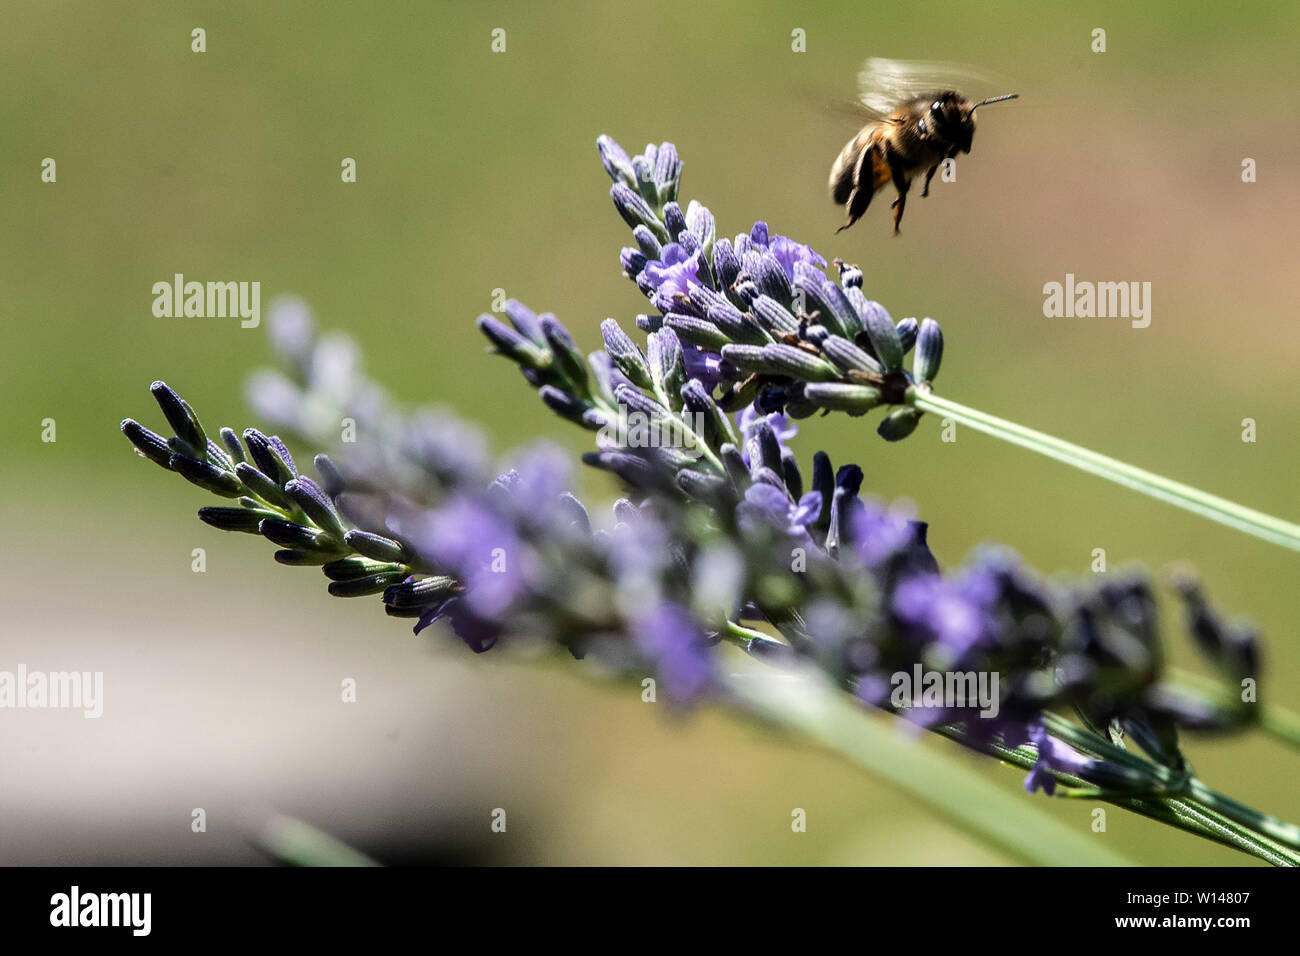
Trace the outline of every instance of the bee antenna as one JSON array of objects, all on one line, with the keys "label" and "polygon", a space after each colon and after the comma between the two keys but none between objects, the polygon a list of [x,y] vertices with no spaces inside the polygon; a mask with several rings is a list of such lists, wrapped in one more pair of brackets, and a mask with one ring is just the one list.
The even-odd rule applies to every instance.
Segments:
[{"label": "bee antenna", "polygon": [[1012,93],[988,98],[976,104],[972,108],[972,112],[979,107],[984,105],[1018,98],[1019,93]]}]

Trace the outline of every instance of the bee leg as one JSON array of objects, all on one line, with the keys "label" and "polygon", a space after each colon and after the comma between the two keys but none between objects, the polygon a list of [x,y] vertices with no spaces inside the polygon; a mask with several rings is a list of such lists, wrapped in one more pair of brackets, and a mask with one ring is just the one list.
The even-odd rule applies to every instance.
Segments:
[{"label": "bee leg", "polygon": [[907,192],[910,186],[910,181],[904,177],[896,175],[894,181],[899,193],[898,197],[891,206],[894,210],[894,235],[899,235],[899,226],[905,209]]},{"label": "bee leg", "polygon": [[846,213],[846,221],[836,232],[841,232],[853,225],[867,210],[875,194],[889,179],[891,174],[883,150],[878,146],[873,144],[862,150],[855,168],[852,189],[845,203]]},{"label": "bee leg", "polygon": [[927,171],[924,183],[924,188],[922,194],[922,198],[928,197],[931,182],[939,166],[938,162]]}]

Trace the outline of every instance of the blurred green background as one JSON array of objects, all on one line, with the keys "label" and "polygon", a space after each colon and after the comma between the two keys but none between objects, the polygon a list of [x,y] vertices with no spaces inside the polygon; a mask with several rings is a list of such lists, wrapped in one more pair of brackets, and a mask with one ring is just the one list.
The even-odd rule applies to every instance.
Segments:
[{"label": "blurred green background", "polygon": [[[583,347],[595,348],[604,316],[629,322],[644,303],[617,266],[628,233],[612,208],[593,142],[607,132],[631,150],[669,138],[686,161],[682,197],[705,201],[729,235],[757,220],[864,268],[866,291],[895,314],[938,317],[948,339],[942,393],[1285,517],[1296,517],[1294,254],[1298,234],[1295,101],[1300,6],[1275,4],[782,3],[8,3],[0,15],[0,255],[5,469],[2,668],[106,670],[106,716],[10,711],[3,718],[0,862],[257,860],[243,837],[265,806],[295,814],[387,859],[581,863],[1004,863],[1004,859],[854,768],[716,712],[670,720],[628,688],[494,654],[474,659],[443,634],[417,641],[373,602],[329,600],[316,572],[274,566],[267,547],[201,526],[192,515],[206,496],[137,459],[116,430],[122,416],[160,423],[146,386],[165,377],[213,427],[249,424],[241,383],[268,355],[264,333],[225,319],[155,319],[150,286],[171,277],[261,281],[264,304],[283,291],[306,297],[323,326],[348,330],[366,350],[369,370],[404,402],[444,401],[489,428],[500,450],[543,433],[581,450],[586,438],[550,415],[501,360],[486,356],[472,322],[497,289],[565,319]],[[875,494],[915,501],[940,560],[953,565],[982,540],[1007,542],[1043,571],[1084,573],[1099,546],[1113,565],[1191,560],[1222,607],[1251,615],[1269,639],[1267,692],[1295,706],[1300,655],[1294,633],[1296,556],[967,431],[945,445],[933,420],[900,446],[881,443],[871,425],[839,416],[805,423],[796,449],[861,462]],[[827,166],[856,125],[827,106],[851,97],[865,55],[960,61],[1008,75],[1023,99],[984,113],[973,154],[924,201],[916,193],[897,240],[882,200],[848,233],[824,192]],[[1296,756],[1261,741],[1190,741],[1189,754],[1208,783],[1284,818],[1300,819]],[[1118,319],[1044,319],[1042,286],[1070,272],[1081,279],[1151,281],[1153,322],[1141,331]],[[1245,863],[1247,858],[1113,810],[1104,842],[1146,864]],[[1090,804],[1032,800],[1086,833]],[[1022,774],[957,754],[1012,791]],[[358,704],[338,703],[339,679],[359,680]],[[490,810],[509,810],[508,834],[488,835]],[[209,811],[209,833],[190,833],[191,807]],[[809,810],[809,833],[789,832],[794,806]],[[340,183],[342,158],[357,159],[358,183]],[[57,160],[57,184],[40,182],[42,158]],[[1241,183],[1242,158],[1257,160],[1258,183]],[[207,549],[207,573],[189,571],[194,547]],[[587,475],[587,492],[608,499],[613,486]],[[193,28],[207,30],[207,53],[190,52]],[[1093,28],[1107,30],[1107,53],[1090,52]],[[1258,443],[1241,442],[1242,419],[1258,422]],[[57,420],[57,442],[40,441],[43,418]],[[506,53],[489,51],[495,27],[506,29]],[[807,53],[791,52],[793,29],[806,30]]]}]

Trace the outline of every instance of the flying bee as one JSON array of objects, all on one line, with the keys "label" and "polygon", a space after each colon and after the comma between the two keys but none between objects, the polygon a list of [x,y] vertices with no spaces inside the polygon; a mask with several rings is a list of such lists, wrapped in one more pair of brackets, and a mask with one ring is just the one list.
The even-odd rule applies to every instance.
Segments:
[{"label": "flying bee", "polygon": [[849,228],[865,213],[875,193],[891,181],[899,194],[893,204],[894,232],[897,236],[913,177],[926,170],[922,197],[928,196],[931,181],[942,162],[970,152],[975,128],[975,111],[982,106],[1019,97],[1016,92],[974,101],[956,90],[942,88],[940,77],[952,77],[955,67],[872,58],[867,60],[859,77],[860,100],[871,120],[846,144],[830,169],[829,187],[832,200],[846,209],[846,221],[836,232]]}]

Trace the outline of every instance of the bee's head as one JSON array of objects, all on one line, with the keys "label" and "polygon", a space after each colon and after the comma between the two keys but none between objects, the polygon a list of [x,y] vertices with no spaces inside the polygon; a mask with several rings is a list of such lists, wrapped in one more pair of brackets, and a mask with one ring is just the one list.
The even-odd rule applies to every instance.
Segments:
[{"label": "bee's head", "polygon": [[936,136],[961,152],[970,153],[975,125],[975,105],[969,99],[954,91],[946,91],[936,95],[928,108],[926,121]]}]

